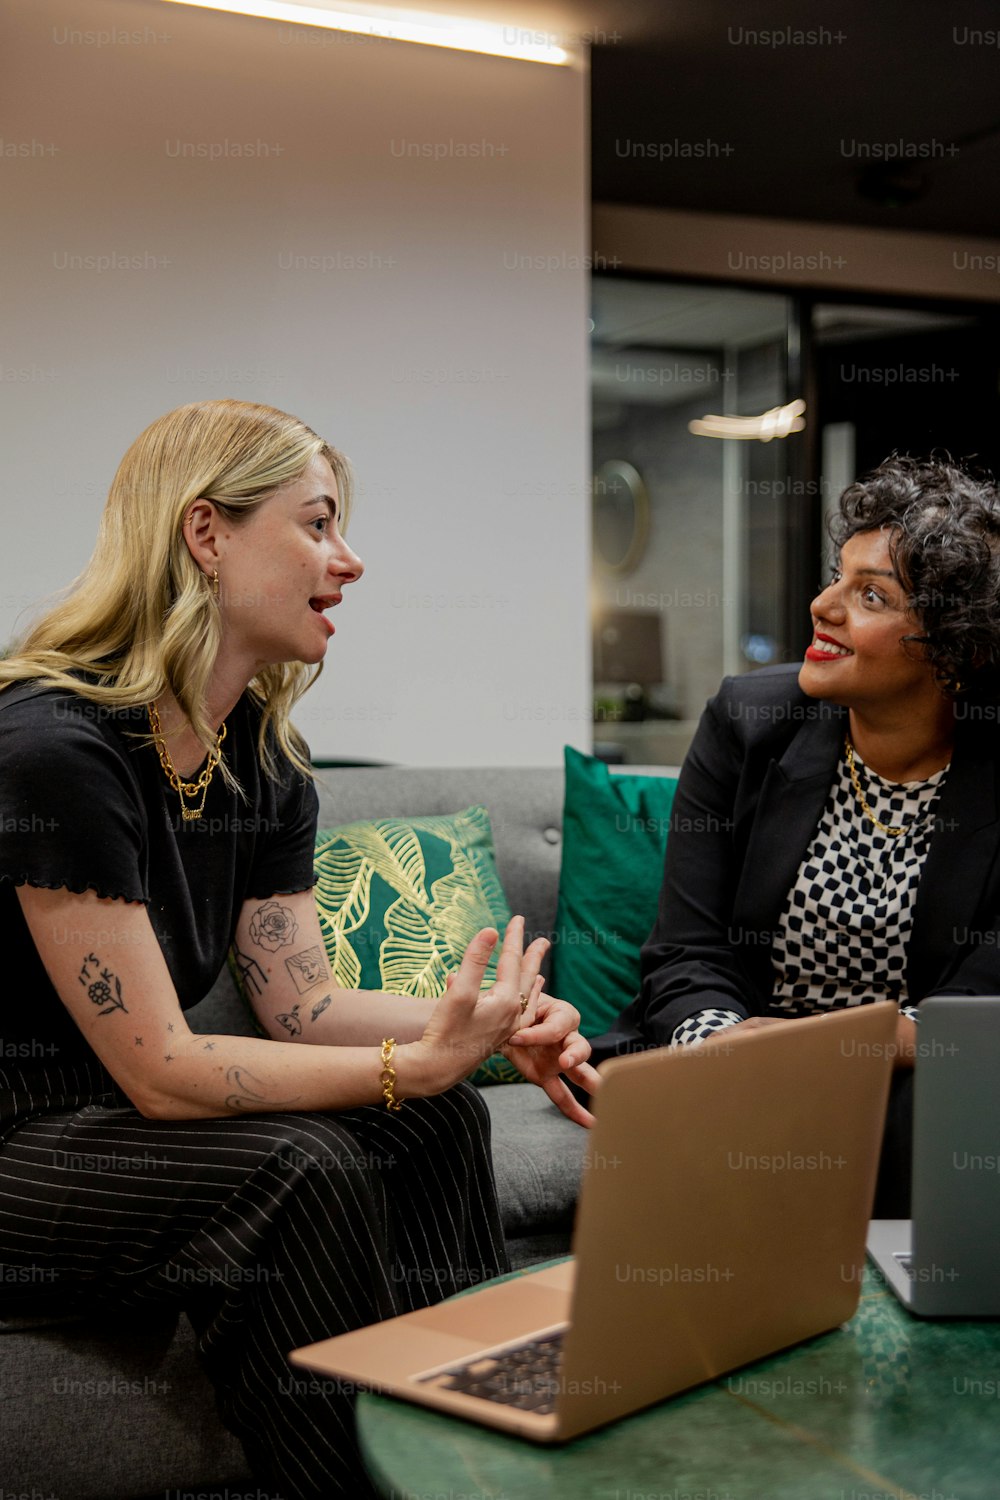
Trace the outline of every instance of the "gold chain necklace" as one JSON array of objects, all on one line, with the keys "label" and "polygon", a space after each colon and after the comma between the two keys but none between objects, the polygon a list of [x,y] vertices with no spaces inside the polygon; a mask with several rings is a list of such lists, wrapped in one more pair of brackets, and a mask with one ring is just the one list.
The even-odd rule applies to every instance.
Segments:
[{"label": "gold chain necklace", "polygon": [[[177,791],[181,801],[183,821],[195,821],[202,817],[207,796],[207,789],[216,768],[222,758],[221,747],[226,735],[226,723],[222,723],[213,748],[209,751],[206,765],[195,782],[182,781],[172,762],[162,734],[160,721],[155,702],[150,702],[147,706],[151,730],[162,767],[170,785]],[[196,797],[200,791],[202,795],[198,807],[188,807],[183,799]]]},{"label": "gold chain necklace", "polygon": [[911,823],[897,827],[889,826],[878,819],[867,802],[862,790],[854,759],[854,748],[848,733],[845,737],[845,747],[846,757],[853,789],[864,812],[875,826],[883,833],[894,838],[906,833],[916,819],[911,820]]}]

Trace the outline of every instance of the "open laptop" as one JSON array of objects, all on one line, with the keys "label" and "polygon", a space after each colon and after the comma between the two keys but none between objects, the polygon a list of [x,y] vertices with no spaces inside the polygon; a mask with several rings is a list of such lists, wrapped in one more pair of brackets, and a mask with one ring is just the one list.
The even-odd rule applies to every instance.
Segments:
[{"label": "open laptop", "polygon": [[914,1085],[912,1219],[872,1221],[867,1251],[901,1302],[912,1312],[925,1316],[1000,1316],[1000,997],[941,996],[930,997],[921,1003]]},{"label": "open laptop", "polygon": [[297,1350],[292,1363],[540,1442],[561,1442],[844,1322],[857,1306],[887,1096],[897,1008],[885,1002],[719,1037],[697,1048],[652,1051],[606,1062],[582,1179],[571,1260]]}]

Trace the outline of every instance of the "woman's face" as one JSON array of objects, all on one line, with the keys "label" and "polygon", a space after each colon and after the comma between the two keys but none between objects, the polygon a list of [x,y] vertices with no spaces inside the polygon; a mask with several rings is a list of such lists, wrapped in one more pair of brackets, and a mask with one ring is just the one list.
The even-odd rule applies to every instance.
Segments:
[{"label": "woman's face", "polygon": [[853,707],[914,707],[914,699],[941,696],[930,666],[921,657],[920,648],[903,640],[922,631],[919,619],[909,607],[906,590],[892,567],[887,535],[881,531],[857,533],[845,543],[831,582],[814,598],[811,607],[814,634],[799,674],[799,685],[809,696]]},{"label": "woman's face", "polygon": [[257,507],[248,519],[236,525],[221,523],[219,563],[220,601],[224,624],[223,647],[255,671],[262,665],[295,661],[314,664],[322,660],[335,627],[325,614],[339,602],[345,585],[361,576],[364,565],[342,537],[338,525],[339,500],[334,473],[325,457],[316,456],[299,479],[284,486]]}]

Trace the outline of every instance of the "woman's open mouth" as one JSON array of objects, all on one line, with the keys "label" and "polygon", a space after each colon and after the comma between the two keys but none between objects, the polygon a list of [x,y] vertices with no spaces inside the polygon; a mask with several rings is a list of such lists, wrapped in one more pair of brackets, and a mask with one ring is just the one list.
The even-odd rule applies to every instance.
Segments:
[{"label": "woman's open mouth", "polygon": [[335,626],[326,616],[325,611],[339,602],[339,596],[315,596],[309,600],[310,608],[321,617],[330,635],[335,634]]}]

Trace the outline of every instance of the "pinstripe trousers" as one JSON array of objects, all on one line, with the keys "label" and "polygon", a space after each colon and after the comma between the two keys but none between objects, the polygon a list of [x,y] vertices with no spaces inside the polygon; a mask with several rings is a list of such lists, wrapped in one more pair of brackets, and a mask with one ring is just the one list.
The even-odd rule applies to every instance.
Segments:
[{"label": "pinstripe trousers", "polygon": [[194,1121],[144,1120],[98,1064],[20,1074],[0,1074],[0,1098],[8,1106],[0,1126],[0,1259],[12,1266],[30,1267],[46,1299],[68,1293],[77,1309],[180,1307],[195,1326],[200,1356],[214,1385],[221,1419],[241,1439],[254,1477],[286,1500],[327,1500],[342,1493],[356,1499],[372,1494],[356,1445],[352,1395],[333,1381],[316,1379],[286,1362],[292,1348],[423,1305],[507,1269],[492,1172],[488,1112],[476,1089],[464,1083],[434,1098],[409,1100],[398,1114],[373,1106],[341,1113],[263,1114]]}]

